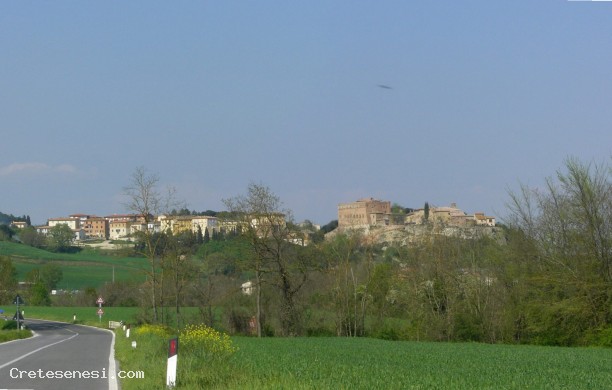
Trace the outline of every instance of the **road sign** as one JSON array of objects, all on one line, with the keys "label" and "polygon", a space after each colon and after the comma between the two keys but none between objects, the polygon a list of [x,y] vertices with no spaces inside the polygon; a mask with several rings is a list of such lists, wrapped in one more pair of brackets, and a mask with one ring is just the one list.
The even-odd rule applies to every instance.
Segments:
[{"label": "road sign", "polygon": [[104,313],[103,308],[102,310],[101,308],[97,310],[97,314],[98,316],[102,316]]},{"label": "road sign", "polygon": [[100,297],[96,300],[96,304],[101,305],[104,303],[104,299],[101,297]]},{"label": "road sign", "polygon": [[25,303],[22,298],[21,298],[19,294],[14,298],[13,304],[16,305],[24,305]]}]

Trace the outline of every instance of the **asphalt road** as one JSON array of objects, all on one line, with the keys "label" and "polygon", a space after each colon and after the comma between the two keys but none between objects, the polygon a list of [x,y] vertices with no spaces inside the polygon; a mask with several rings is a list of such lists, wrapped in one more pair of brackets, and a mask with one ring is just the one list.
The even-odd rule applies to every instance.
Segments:
[{"label": "asphalt road", "polygon": [[114,336],[112,332],[96,328],[50,321],[25,319],[27,326],[35,333],[35,337],[0,344],[0,389],[71,390],[94,389],[114,390],[118,389],[113,349]]}]

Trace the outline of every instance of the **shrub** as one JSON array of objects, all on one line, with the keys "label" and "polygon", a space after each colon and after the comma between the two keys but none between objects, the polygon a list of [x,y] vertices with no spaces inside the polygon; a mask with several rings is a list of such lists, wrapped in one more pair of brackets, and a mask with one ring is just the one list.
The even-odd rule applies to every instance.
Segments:
[{"label": "shrub", "polygon": [[307,328],[306,333],[308,337],[332,337],[336,336],[335,332],[331,329],[321,326],[317,327],[311,327]]},{"label": "shrub", "polygon": [[400,339],[400,337],[397,332],[395,328],[389,326],[385,326],[385,327],[381,329],[377,332],[372,335],[372,337],[384,340],[396,341]]},{"label": "shrub", "polygon": [[152,324],[145,324],[138,327],[134,330],[134,334],[138,335],[153,334],[160,337],[164,338],[170,336],[174,333],[171,329],[167,327],[162,325]]},{"label": "shrub", "polygon": [[10,321],[3,321],[1,326],[0,329],[5,330],[16,330],[17,328],[17,322],[13,320],[8,320]]},{"label": "shrub", "polygon": [[179,338],[180,344],[180,348],[187,353],[196,356],[204,356],[208,358],[219,359],[227,358],[237,351],[237,347],[235,347],[228,335],[217,331],[203,324],[195,325],[189,324],[180,333]]},{"label": "shrub", "polygon": [[588,333],[584,340],[586,345],[606,347],[612,347],[612,326],[594,330]]}]

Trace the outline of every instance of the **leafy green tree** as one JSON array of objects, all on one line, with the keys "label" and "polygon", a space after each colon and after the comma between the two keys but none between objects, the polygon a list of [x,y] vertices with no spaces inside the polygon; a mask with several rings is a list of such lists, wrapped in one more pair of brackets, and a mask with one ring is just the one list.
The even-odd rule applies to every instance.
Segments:
[{"label": "leafy green tree", "polygon": [[34,306],[49,306],[51,303],[49,292],[43,283],[39,282],[30,287],[29,296],[29,303]]},{"label": "leafy green tree", "polygon": [[64,224],[58,224],[49,229],[48,237],[48,245],[51,250],[57,252],[66,252],[70,250],[75,239],[74,234],[72,230],[68,225]]},{"label": "leafy green tree", "polygon": [[53,264],[45,264],[40,270],[39,278],[41,283],[48,289],[46,290],[51,290],[57,288],[58,284],[63,278],[63,272],[60,266]]},{"label": "leafy green tree", "polygon": [[355,231],[348,234],[339,234],[322,244],[322,250],[326,263],[322,270],[332,278],[329,303],[335,315],[336,329],[336,334],[350,337],[363,336],[365,332],[365,318],[369,300],[368,283],[369,266],[371,258],[365,245],[365,239],[360,231]]},{"label": "leafy green tree", "polygon": [[326,224],[327,225],[322,226],[320,230],[323,234],[328,233],[334,230],[338,227],[338,220],[333,220]]},{"label": "leafy green tree", "polygon": [[514,246],[520,251],[517,256],[531,259],[534,264],[521,275],[531,297],[526,304],[526,318],[531,321],[526,325],[530,330],[532,340],[542,344],[572,345],[582,343],[588,334],[612,327],[612,186],[611,178],[612,168],[609,164],[597,165],[583,163],[574,158],[565,160],[565,169],[558,171],[556,177],[547,179],[545,189],[534,190],[522,185],[519,193],[510,193],[510,199],[508,225],[515,233],[512,238],[521,241]]},{"label": "leafy green tree", "polygon": [[[135,307],[139,305],[139,284],[134,281],[114,281],[116,282],[107,283],[100,288],[100,294],[105,300],[104,306],[112,306]],[[91,305],[91,301],[87,301],[86,305]],[[93,300],[97,299],[97,295]]]},{"label": "leafy green tree", "polygon": [[14,234],[13,230],[7,225],[3,224],[0,224],[0,241],[10,241],[12,238]]},{"label": "leafy green tree", "polygon": [[394,273],[398,271],[393,269],[392,264],[388,263],[380,263],[375,265],[372,271],[372,276],[370,282],[371,285],[370,290],[372,297],[372,304],[374,313],[378,320],[378,321],[382,323],[386,317],[390,314],[391,310],[390,306],[394,303],[391,294],[393,287],[393,279]]},{"label": "leafy green tree", "polygon": [[34,268],[32,269],[26,273],[25,278],[26,282],[33,284],[35,284],[40,282],[40,269],[38,268]]},{"label": "leafy green tree", "polygon": [[83,296],[86,303],[86,305],[96,305],[95,302],[99,295],[96,289],[96,288],[89,286],[90,287],[86,287],[83,293]]},{"label": "leafy green tree", "polygon": [[407,209],[397,203],[393,203],[391,207],[391,212],[395,214],[405,214]]},{"label": "leafy green tree", "polygon": [[196,237],[196,244],[199,245],[203,244],[204,242],[204,238],[202,230],[200,225],[197,226]]},{"label": "leafy green tree", "polygon": [[45,235],[41,234],[42,233],[37,232],[35,228],[31,226],[28,226],[20,230],[19,234],[19,238],[22,243],[36,248],[43,248],[46,244],[46,239]]},{"label": "leafy green tree", "polygon": [[9,256],[0,256],[0,304],[11,303],[11,300],[14,296],[17,288],[17,273],[16,269],[11,260]]}]

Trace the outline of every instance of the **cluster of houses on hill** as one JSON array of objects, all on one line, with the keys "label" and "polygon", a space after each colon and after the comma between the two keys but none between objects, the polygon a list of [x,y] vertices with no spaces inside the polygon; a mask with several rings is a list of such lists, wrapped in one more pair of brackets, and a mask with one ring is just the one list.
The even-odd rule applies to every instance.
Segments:
[{"label": "cluster of houses on hill", "polygon": [[[73,230],[76,240],[91,239],[105,239],[118,240],[128,238],[137,232],[146,230],[155,232],[170,231],[175,235],[187,231],[212,235],[219,232],[236,230],[238,222],[225,220],[212,216],[204,216],[188,215],[184,216],[170,215],[163,215],[147,218],[143,216],[132,214],[115,214],[103,217],[86,214],[74,214],[61,218],[50,218],[46,226],[37,226],[36,230],[42,234],[47,234],[52,227],[61,224],[67,225]],[[424,224],[429,223],[455,227],[496,226],[495,217],[487,216],[483,213],[466,214],[453,203],[449,206],[441,207],[428,207],[393,213],[390,201],[384,201],[371,198],[367,198],[348,203],[342,203],[338,205],[338,230],[354,229],[389,226],[393,227]],[[285,224],[284,215],[278,214],[272,224]],[[25,222],[13,222],[13,226],[17,228],[25,227]],[[253,217],[251,224],[256,225],[262,222]]]},{"label": "cluster of houses on hill", "polygon": [[[199,231],[203,234],[208,230],[211,235],[225,227],[225,223],[220,223],[216,217],[210,216],[175,216],[161,215],[155,218],[146,218],[142,215],[130,214],[115,214],[103,217],[86,214],[75,214],[65,217],[48,219],[47,225],[35,227],[38,233],[47,235],[50,229],[59,224],[65,224],[73,230],[76,240],[91,239],[108,239],[115,240],[124,239],[139,231],[146,230],[156,232],[167,231],[169,230],[176,234],[186,231],[191,231],[195,233]],[[13,226],[17,228],[25,227],[25,223],[13,222]]]}]

